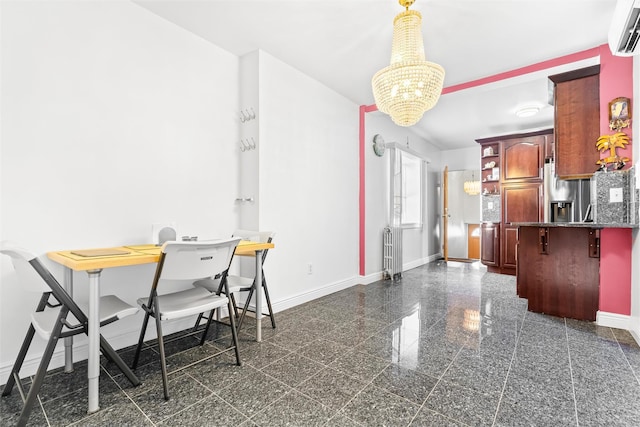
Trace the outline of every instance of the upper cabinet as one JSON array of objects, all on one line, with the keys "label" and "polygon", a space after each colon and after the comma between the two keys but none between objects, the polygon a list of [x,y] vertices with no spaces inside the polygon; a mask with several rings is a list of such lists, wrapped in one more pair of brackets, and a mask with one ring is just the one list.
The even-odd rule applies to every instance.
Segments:
[{"label": "upper cabinet", "polygon": [[520,137],[503,141],[501,148],[502,170],[502,180],[510,182],[514,181],[533,180],[541,180],[543,177],[543,169],[547,139],[552,139],[553,133],[549,130],[546,134]]},{"label": "upper cabinet", "polygon": [[556,175],[562,179],[578,179],[591,177],[597,168],[596,162],[599,158],[599,153],[596,149],[595,144],[599,136],[600,120],[599,79],[600,65],[585,68],[548,77],[554,83],[555,135],[555,165]]}]

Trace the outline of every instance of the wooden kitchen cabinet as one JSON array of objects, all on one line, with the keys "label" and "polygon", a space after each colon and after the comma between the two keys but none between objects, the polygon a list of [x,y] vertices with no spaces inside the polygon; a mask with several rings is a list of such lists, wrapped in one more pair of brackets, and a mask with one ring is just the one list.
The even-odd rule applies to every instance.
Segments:
[{"label": "wooden kitchen cabinet", "polygon": [[599,307],[599,254],[591,250],[599,230],[595,230],[587,227],[551,227],[521,226],[518,233],[517,288],[518,297],[527,298],[529,311],[582,320],[594,321]]},{"label": "wooden kitchen cabinet", "polygon": [[500,223],[482,223],[481,228],[481,261],[484,265],[491,266],[499,266],[500,262]]},{"label": "wooden kitchen cabinet", "polygon": [[504,184],[502,188],[503,200],[502,209],[503,207],[502,216],[504,224],[501,238],[502,240],[502,268],[505,270],[510,269],[513,271],[503,271],[511,274],[515,274],[517,265],[517,256],[518,226],[511,226],[511,223],[522,222],[542,222],[544,217],[543,196],[543,182],[522,182],[520,183]]},{"label": "wooden kitchen cabinet", "polygon": [[596,162],[599,158],[599,153],[595,146],[600,133],[599,65],[576,70],[548,77],[554,83],[554,117],[555,139],[555,163],[556,175],[562,179],[578,179],[591,177],[598,167]]},{"label": "wooden kitchen cabinet", "polygon": [[[544,163],[547,156],[552,155],[551,149],[554,133],[553,128],[533,132],[480,139],[476,140],[481,146],[481,167],[483,171],[483,208],[482,250],[481,262],[492,272],[516,275],[518,228],[510,224],[514,222],[541,222],[544,218],[543,181]],[[487,207],[496,206],[497,212]],[[491,233],[495,233],[495,238],[490,240]],[[485,223],[495,223],[489,226]],[[486,157],[491,153],[491,158]]]},{"label": "wooden kitchen cabinet", "polygon": [[523,181],[524,180],[541,180],[542,178],[545,155],[546,143],[546,136],[551,135],[553,131],[549,130],[547,135],[535,135],[522,137],[504,141],[501,145],[501,153],[502,173],[501,178],[503,182]]}]

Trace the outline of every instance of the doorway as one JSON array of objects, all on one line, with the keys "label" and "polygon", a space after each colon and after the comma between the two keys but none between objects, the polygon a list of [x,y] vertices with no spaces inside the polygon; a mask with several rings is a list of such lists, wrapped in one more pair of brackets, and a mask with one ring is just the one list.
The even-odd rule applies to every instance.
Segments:
[{"label": "doorway", "polygon": [[444,213],[446,225],[446,232],[443,237],[445,241],[444,247],[446,252],[446,260],[469,262],[480,260],[480,233],[481,211],[481,193],[471,194],[465,191],[465,184],[480,179],[480,170],[460,170],[452,171],[445,169],[444,179],[447,185],[443,187],[447,190],[443,196],[446,209]]}]

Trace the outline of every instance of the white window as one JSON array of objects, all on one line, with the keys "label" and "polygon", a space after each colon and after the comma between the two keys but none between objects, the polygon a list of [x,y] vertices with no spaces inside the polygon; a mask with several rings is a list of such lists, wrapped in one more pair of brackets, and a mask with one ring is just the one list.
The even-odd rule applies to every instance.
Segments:
[{"label": "white window", "polygon": [[401,224],[403,228],[418,228],[422,227],[422,193],[423,171],[423,161],[417,157],[406,152],[402,151],[400,156],[401,160],[401,175],[402,179],[401,188],[401,201],[402,205],[401,212]]}]

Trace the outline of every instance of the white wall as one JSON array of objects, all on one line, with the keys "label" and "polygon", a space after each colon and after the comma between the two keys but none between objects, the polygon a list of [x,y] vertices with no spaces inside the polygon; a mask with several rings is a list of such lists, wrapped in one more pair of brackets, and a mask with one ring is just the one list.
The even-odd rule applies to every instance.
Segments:
[{"label": "white wall", "polygon": [[475,170],[480,168],[480,146],[478,143],[477,146],[461,149],[441,151],[441,160],[443,167],[448,166],[449,170],[453,171],[458,170]]},{"label": "white wall", "polygon": [[270,282],[278,285],[269,287],[273,299],[278,301],[279,310],[358,283],[358,120],[359,106],[264,51],[259,51],[259,72],[260,147],[259,152],[259,228],[267,230],[275,230],[277,250],[271,251],[264,270]]},{"label": "white wall", "polygon": [[[151,223],[168,220],[177,221],[180,233],[208,238],[229,235],[238,223],[234,199],[237,195],[238,85],[238,58],[129,2],[1,2],[2,41],[1,120],[1,199],[0,240],[13,240],[41,255],[46,251],[150,242]],[[19,289],[7,256],[0,258],[0,384],[4,381],[29,323],[29,313],[38,298]],[[102,275],[103,293],[117,293],[132,304],[151,283],[154,265],[107,270]],[[140,315],[104,329],[106,336],[120,335],[113,344],[131,344],[141,325]],[[86,296],[86,274],[75,274],[76,295],[81,299]],[[61,268],[48,263],[57,277],[62,278]],[[27,363],[38,353],[31,351]]]}]

